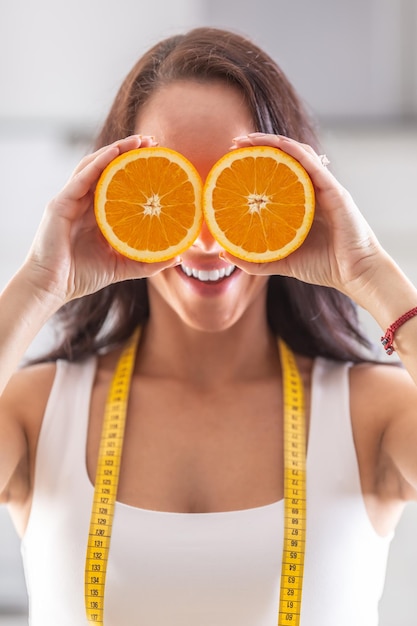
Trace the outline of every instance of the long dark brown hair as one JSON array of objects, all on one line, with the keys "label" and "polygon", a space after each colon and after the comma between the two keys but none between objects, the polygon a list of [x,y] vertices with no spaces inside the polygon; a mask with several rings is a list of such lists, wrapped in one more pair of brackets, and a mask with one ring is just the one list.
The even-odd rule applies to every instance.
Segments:
[{"label": "long dark brown hair", "polygon": [[[275,61],[251,41],[232,32],[210,28],[197,28],[183,35],[174,36],[164,40],[153,47],[137,62],[122,84],[95,144],[95,149],[134,133],[138,111],[159,87],[181,79],[204,81],[219,79],[237,87],[241,90],[252,113],[255,128],[261,132],[285,135],[309,144],[319,150],[314,124],[297,94]],[[297,352],[310,357],[323,356],[337,360],[363,360],[364,347],[369,347],[368,341],[360,330],[356,307],[350,299],[333,289],[307,284],[291,278],[272,276],[269,281],[267,301],[268,322],[273,331],[281,336]],[[59,312],[62,334],[57,347],[41,360],[53,360],[60,358],[78,360],[104,349],[110,349],[126,340],[138,324],[145,323],[149,313],[146,279],[127,281],[109,286],[96,293],[68,303]]]}]

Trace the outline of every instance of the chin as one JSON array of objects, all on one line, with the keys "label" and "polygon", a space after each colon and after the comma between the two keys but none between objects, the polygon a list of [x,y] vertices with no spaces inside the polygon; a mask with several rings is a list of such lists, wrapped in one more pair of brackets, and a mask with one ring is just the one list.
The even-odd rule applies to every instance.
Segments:
[{"label": "chin", "polygon": [[189,327],[196,331],[204,333],[222,333],[232,328],[238,323],[240,316],[235,315],[222,317],[218,315],[205,316],[186,316],[182,317],[182,321]]}]

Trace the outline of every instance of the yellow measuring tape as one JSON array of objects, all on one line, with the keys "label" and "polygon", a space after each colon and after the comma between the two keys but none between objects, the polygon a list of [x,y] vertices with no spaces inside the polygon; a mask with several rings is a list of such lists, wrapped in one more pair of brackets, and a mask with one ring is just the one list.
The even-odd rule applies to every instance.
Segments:
[{"label": "yellow measuring tape", "polygon": [[[85,567],[85,605],[88,622],[104,625],[104,601],[107,564],[110,546],[112,525],[116,500],[125,424],[130,385],[140,333],[137,329],[121,355],[112,381],[106,405],[98,460]],[[293,353],[282,340],[278,340],[283,373],[284,419],[284,538],[278,618],[278,626],[298,626],[300,622],[306,528],[306,448],[303,386]]]},{"label": "yellow measuring tape", "polygon": [[278,626],[293,625],[298,626],[300,622],[306,536],[306,441],[305,412],[303,386],[293,353],[283,341],[279,339],[279,345],[283,379],[284,408],[284,537],[278,622]]},{"label": "yellow measuring tape", "polygon": [[106,574],[115,504],[116,500],[125,426],[125,420],[131,379],[140,332],[138,327],[120,357],[111,384],[105,409],[97,467],[85,566],[85,605],[88,621],[102,625],[104,618],[104,601]]}]

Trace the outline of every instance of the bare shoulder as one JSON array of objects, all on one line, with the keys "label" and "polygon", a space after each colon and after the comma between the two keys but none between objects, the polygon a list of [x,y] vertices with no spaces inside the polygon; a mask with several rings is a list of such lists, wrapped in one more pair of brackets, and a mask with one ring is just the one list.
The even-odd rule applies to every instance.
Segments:
[{"label": "bare shoulder", "polygon": [[33,464],[40,430],[45,410],[54,381],[56,369],[56,363],[43,363],[22,368],[15,373],[5,390],[1,400],[0,413],[5,413],[11,420],[15,420],[23,430],[28,447],[29,461]]},{"label": "bare shoulder", "polygon": [[56,367],[56,363],[44,363],[20,368],[12,377],[0,399],[0,412],[4,411],[13,412],[17,420],[23,421],[27,418],[31,419],[31,415],[35,414],[38,407],[44,408],[48,399],[55,375]]},{"label": "bare shoulder", "polygon": [[6,481],[2,486],[2,501],[11,503],[25,500],[29,495],[31,480],[35,459],[37,443],[45,409],[53,383],[56,367],[54,363],[49,363],[25,367],[19,370],[13,375],[0,399],[0,446],[2,451],[1,480]]},{"label": "bare shoulder", "polygon": [[415,497],[414,489],[410,489],[404,473],[403,462],[411,453],[406,447],[414,446],[417,439],[417,388],[411,377],[405,369],[398,365],[365,363],[352,367],[350,375],[350,394],[352,425],[360,470],[364,488],[385,501],[406,500]]},{"label": "bare shoulder", "polygon": [[417,397],[417,388],[408,372],[399,365],[367,363],[352,366],[350,374],[351,407],[360,412],[364,409],[368,414],[377,413],[383,421],[392,418],[401,411],[408,407],[414,410]]}]

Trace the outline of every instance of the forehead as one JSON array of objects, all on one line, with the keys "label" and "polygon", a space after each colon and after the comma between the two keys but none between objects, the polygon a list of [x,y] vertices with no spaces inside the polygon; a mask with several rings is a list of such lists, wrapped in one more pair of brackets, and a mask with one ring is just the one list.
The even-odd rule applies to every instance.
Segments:
[{"label": "forehead", "polygon": [[154,135],[161,145],[177,150],[192,161],[204,159],[214,162],[230,149],[232,138],[255,130],[252,115],[243,93],[238,87],[232,86],[223,81],[217,80],[199,81],[188,80],[173,82],[158,89],[143,106],[137,117],[136,130],[139,134]]}]

